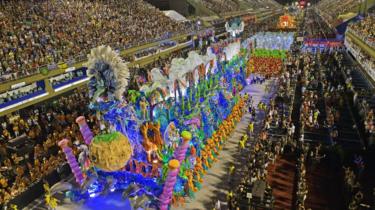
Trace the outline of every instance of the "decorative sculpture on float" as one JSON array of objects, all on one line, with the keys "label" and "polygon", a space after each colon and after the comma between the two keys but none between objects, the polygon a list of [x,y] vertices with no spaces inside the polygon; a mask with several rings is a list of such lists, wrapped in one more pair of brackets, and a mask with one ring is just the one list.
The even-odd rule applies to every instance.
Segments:
[{"label": "decorative sculpture on float", "polygon": [[285,13],[285,14],[279,17],[279,21],[277,27],[280,29],[294,29],[296,28],[296,24],[295,17],[289,14]]},{"label": "decorative sculpture on float", "polygon": [[120,56],[108,46],[102,46],[92,49],[88,56],[88,60],[87,65],[89,70],[88,75],[90,79],[89,84],[89,96],[92,102],[108,101],[115,100],[121,101],[123,99],[122,97],[128,85],[128,81],[130,74],[126,64],[122,60]]},{"label": "decorative sculpture on float", "polygon": [[147,155],[147,161],[151,163],[155,160],[161,159],[159,158],[157,152],[159,148],[161,148],[163,144],[163,141],[160,132],[160,124],[156,123],[147,123],[141,126],[141,131],[143,138],[143,145],[146,151]]},{"label": "decorative sculpture on float", "polygon": [[[100,188],[102,194],[106,194],[109,190],[113,189],[117,181],[111,176],[107,176],[103,179],[99,177],[100,173],[114,172],[123,169],[133,154],[133,148],[127,136],[113,129],[113,126],[108,127],[105,120],[109,111],[114,108],[123,107],[123,99],[122,94],[126,89],[128,82],[129,72],[126,65],[122,61],[118,54],[108,47],[104,46],[100,46],[92,49],[88,59],[89,75],[90,79],[89,84],[89,96],[91,100],[91,107],[96,113],[100,123],[102,132],[94,137],[83,116],[78,117],[76,121],[78,124],[85,143],[88,147],[88,155],[80,155],[80,159],[88,158],[88,160],[82,160],[83,163],[88,162],[89,166],[87,171],[82,171],[70,147],[68,146],[69,140],[64,139],[58,143],[66,155],[69,164],[76,179],[76,182],[81,186],[80,190],[71,191],[70,195],[84,196],[88,190],[104,181],[104,186]],[[84,177],[83,173],[87,174]]]},{"label": "decorative sculpture on float", "polygon": [[170,161],[169,161],[168,165],[169,167],[169,171],[168,176],[165,182],[164,188],[159,200],[160,200],[160,210],[167,210],[170,202],[172,198],[173,189],[175,184],[177,180],[177,176],[179,172],[179,170],[180,164],[178,160],[174,159]]},{"label": "decorative sculpture on float", "polygon": [[58,144],[66,155],[66,158],[71,169],[73,174],[74,174],[76,182],[81,185],[83,183],[84,179],[84,178],[83,174],[75,157],[73,153],[73,151],[68,145],[69,140],[65,139],[62,139]]},{"label": "decorative sculpture on float", "polygon": [[230,33],[233,37],[235,37],[244,31],[244,27],[245,25],[244,21],[241,20],[241,18],[235,18],[230,21],[226,22],[225,26],[226,30],[226,32]]}]

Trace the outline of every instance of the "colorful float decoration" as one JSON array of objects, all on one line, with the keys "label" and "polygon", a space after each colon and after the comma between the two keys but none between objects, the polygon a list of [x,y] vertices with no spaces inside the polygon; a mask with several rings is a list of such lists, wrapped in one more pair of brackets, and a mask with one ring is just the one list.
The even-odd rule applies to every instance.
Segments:
[{"label": "colorful float decoration", "polygon": [[244,31],[245,24],[243,20],[240,19],[242,18],[235,18],[231,20],[226,22],[225,26],[226,30],[232,37],[236,37],[237,36]]},{"label": "colorful float decoration", "polygon": [[[217,53],[210,49],[205,56],[191,51],[186,59],[181,58],[173,59],[167,75],[163,74],[159,68],[151,70],[152,82],[144,86],[139,90],[129,90],[127,86],[129,77],[128,68],[115,51],[108,47],[102,46],[92,49],[88,60],[90,108],[98,116],[100,131],[95,136],[87,124],[85,117],[81,116],[76,121],[79,125],[84,141],[77,161],[68,139],[64,139],[58,144],[65,154],[79,187],[68,189],[66,194],[72,201],[76,202],[116,191],[123,191],[123,198],[128,199],[133,207],[167,209],[172,205],[183,205],[185,197],[194,197],[194,193],[201,188],[202,177],[218,158],[222,145],[227,139],[242,116],[244,101],[238,94],[246,84],[246,67],[249,55],[249,50],[240,51],[240,40],[235,40],[227,44],[220,46]],[[220,60],[222,54],[231,59]]]},{"label": "colorful float decoration", "polygon": [[250,58],[247,64],[247,75],[254,73],[263,75],[267,77],[275,76],[279,75],[283,67],[289,51],[294,41],[294,32],[259,32],[254,35],[246,40],[246,44],[251,52]]},{"label": "colorful float decoration", "polygon": [[287,14],[285,14],[279,17],[278,28],[281,29],[296,29],[296,24],[295,17],[291,15]]},{"label": "colorful float decoration", "polygon": [[276,50],[258,49],[254,49],[251,57],[248,62],[248,71],[264,75],[264,76],[269,77],[279,75],[283,67],[284,62],[287,57],[287,52],[284,50]]}]

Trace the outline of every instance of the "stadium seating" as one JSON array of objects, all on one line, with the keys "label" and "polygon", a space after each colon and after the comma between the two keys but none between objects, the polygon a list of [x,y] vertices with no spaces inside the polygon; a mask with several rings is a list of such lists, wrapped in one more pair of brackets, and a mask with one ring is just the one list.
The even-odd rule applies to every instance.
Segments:
[{"label": "stadium seating", "polygon": [[84,57],[91,48],[103,44],[110,45],[117,49],[121,49],[156,39],[168,38],[174,33],[186,33],[190,28],[189,24],[176,22],[166,16],[162,12],[141,0],[101,1],[78,0],[72,1],[61,0],[57,1],[25,1],[11,0],[0,3],[0,44],[2,48],[0,52],[0,81],[15,79],[37,73],[39,68],[48,64],[61,62],[78,57]]},{"label": "stadium seating", "polygon": [[350,25],[348,28],[349,31],[353,33],[358,37],[360,38],[370,46],[374,48],[375,48],[375,13],[372,13],[368,15],[361,21],[359,21]]}]

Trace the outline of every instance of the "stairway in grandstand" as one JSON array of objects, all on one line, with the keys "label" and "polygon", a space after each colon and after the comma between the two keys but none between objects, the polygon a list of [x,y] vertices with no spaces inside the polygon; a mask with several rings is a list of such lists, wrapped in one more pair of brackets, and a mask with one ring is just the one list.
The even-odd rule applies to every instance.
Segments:
[{"label": "stairway in grandstand", "polygon": [[347,102],[345,102],[344,106],[338,111],[342,114],[341,115],[339,122],[338,121],[339,135],[337,141],[338,144],[344,146],[345,148],[349,148],[354,149],[354,148],[359,149],[357,148],[361,146],[360,138],[357,130],[355,127],[355,121],[354,123],[353,118],[351,115],[351,111],[348,106]]},{"label": "stairway in grandstand", "polygon": [[333,167],[328,159],[323,159],[320,163],[310,164],[306,164],[306,178],[309,192],[306,199],[305,204],[306,209],[317,209],[321,210],[330,209],[345,209],[343,205],[344,205],[342,196],[341,179],[338,177],[341,177],[341,170]]},{"label": "stairway in grandstand", "polygon": [[[352,70],[350,74],[352,78],[352,83],[355,90],[355,91],[359,93],[357,97],[357,101],[359,101],[366,100],[368,103],[370,108],[375,109],[375,95],[373,94],[375,90],[374,86],[369,80],[369,79],[358,65],[354,59],[348,54],[347,54],[344,60],[344,61],[343,65],[348,67],[348,68]],[[354,104],[350,104],[351,110],[350,109],[353,118],[356,122],[356,126],[358,127],[358,131],[362,138],[364,137],[365,131],[364,125],[360,114],[357,109],[352,105]],[[345,112],[348,113],[350,112]]]},{"label": "stairway in grandstand", "polygon": [[273,210],[279,210],[292,209],[293,197],[293,187],[295,176],[295,169],[296,161],[294,155],[282,155],[276,159],[275,164],[270,164],[267,170],[268,171],[267,182],[271,185],[273,195],[275,199],[274,206]]},{"label": "stairway in grandstand", "polygon": [[[352,107],[352,105],[349,101],[353,99],[349,96],[345,95],[343,107],[342,105],[338,110],[340,114],[339,122],[337,122],[337,126],[339,131],[339,135],[335,143],[347,149],[354,150],[358,149],[362,146],[360,134],[359,134],[356,123],[354,119],[353,112],[350,108]],[[338,78],[336,78],[336,81],[341,81],[343,84],[345,80],[346,79],[343,73],[342,71]]]}]

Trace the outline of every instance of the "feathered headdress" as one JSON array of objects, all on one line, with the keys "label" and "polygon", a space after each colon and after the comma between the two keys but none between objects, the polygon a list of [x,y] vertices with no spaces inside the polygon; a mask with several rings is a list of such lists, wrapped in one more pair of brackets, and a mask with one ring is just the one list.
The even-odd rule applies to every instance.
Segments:
[{"label": "feathered headdress", "polygon": [[113,50],[108,46],[101,45],[95,48],[93,48],[88,56],[88,60],[87,65],[88,69],[88,76],[90,77],[89,86],[89,93],[90,99],[95,100],[100,97],[104,94],[110,99],[122,100],[122,95],[125,91],[128,85],[128,80],[130,76],[129,70],[126,63],[122,59],[117,52]]}]

